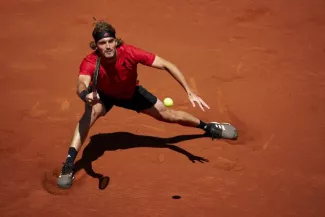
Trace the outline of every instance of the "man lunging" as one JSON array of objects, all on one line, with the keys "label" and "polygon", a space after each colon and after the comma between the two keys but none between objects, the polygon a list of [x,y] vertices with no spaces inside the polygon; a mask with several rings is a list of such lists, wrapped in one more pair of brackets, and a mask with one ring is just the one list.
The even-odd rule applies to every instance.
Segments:
[{"label": "man lunging", "polygon": [[[198,128],[203,130],[206,134],[214,139],[229,139],[234,140],[238,137],[236,129],[230,123],[222,123],[212,122],[206,123],[198,118],[186,112],[168,108],[154,95],[141,85],[138,80],[137,65],[140,64],[158,69],[165,70],[181,85],[186,92],[190,101],[194,105],[198,104],[202,110],[210,108],[206,103],[191,90],[180,70],[173,64],[157,55],[127,44],[120,39],[116,37],[116,31],[112,25],[104,21],[97,21],[92,33],[94,40],[90,45],[94,51],[87,55],[81,62],[78,78],[77,93],[85,103],[85,111],[83,115],[76,126],[68,152],[67,157],[57,181],[58,186],[62,188],[67,188],[71,187],[73,181],[74,175],[73,167],[75,159],[91,128],[98,118],[105,115],[114,106],[132,110],[152,117],[159,121],[178,124],[182,126]],[[93,91],[93,79],[97,61],[100,57],[98,76],[95,91]]]}]

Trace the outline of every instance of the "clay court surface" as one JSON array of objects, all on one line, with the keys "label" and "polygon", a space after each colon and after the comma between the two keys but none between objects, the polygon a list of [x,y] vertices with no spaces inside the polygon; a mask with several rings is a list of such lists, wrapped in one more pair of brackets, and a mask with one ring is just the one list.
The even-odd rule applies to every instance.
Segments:
[{"label": "clay court surface", "polygon": [[[1,41],[1,72],[0,173],[0,216],[47,216],[64,217],[71,216],[86,217],[92,216],[136,217],[140,216],[199,217],[270,217],[295,216],[300,217],[325,216],[325,169],[324,165],[325,147],[325,14],[325,2],[321,0],[301,1],[256,1],[208,1],[204,0],[174,1],[123,0],[115,1],[58,1],[0,1]],[[176,64],[184,74],[191,87],[207,102],[211,109],[204,112],[197,107],[193,108],[185,93],[178,83],[166,72],[139,66],[139,79],[144,86],[160,98],[172,97],[176,103],[173,108],[189,112],[206,121],[229,121],[239,129],[239,140],[235,142],[215,141],[202,136],[201,130],[162,123],[143,115],[116,107],[106,116],[96,122],[77,158],[80,168],[72,188],[68,190],[61,190],[56,187],[56,178],[64,162],[75,126],[83,112],[83,105],[75,93],[79,64],[83,57],[91,51],[88,45],[91,39],[92,16],[110,21],[117,28],[117,34],[128,43],[157,54]],[[109,177],[108,187],[99,190],[100,176]],[[203,163],[196,161],[204,158],[210,161]]]}]

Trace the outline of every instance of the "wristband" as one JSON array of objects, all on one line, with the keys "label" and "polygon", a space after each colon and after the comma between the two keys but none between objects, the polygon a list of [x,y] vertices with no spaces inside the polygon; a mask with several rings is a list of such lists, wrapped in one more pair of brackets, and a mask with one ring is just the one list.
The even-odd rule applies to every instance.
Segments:
[{"label": "wristband", "polygon": [[86,96],[90,93],[86,90],[83,90],[80,94],[80,98],[85,102],[86,102]]}]

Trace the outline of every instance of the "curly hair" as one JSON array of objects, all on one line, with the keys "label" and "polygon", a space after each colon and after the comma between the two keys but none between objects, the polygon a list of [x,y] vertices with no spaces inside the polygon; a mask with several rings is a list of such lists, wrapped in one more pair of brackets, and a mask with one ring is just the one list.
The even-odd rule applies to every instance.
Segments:
[{"label": "curly hair", "polygon": [[[92,33],[93,36],[97,34],[98,32],[102,32],[105,31],[114,33],[114,35],[116,34],[116,30],[115,29],[112,25],[107,22],[102,20],[98,21],[94,17],[94,24],[95,26]],[[121,38],[116,38],[117,43],[117,47],[121,46],[124,42]],[[90,44],[90,48],[94,50],[96,50],[96,45],[95,41],[91,41]]]}]

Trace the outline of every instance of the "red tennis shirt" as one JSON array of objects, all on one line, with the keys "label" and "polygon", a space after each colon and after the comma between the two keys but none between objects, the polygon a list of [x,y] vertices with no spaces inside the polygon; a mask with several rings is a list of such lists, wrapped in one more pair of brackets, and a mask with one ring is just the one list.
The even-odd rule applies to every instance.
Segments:
[{"label": "red tennis shirt", "polygon": [[[135,88],[139,83],[137,79],[138,75],[137,70],[137,64],[142,64],[147,66],[151,66],[155,58],[155,54],[146,51],[141,49],[134,46],[123,43],[120,47],[117,48],[117,58],[116,62],[108,64],[101,61],[97,82],[97,90],[109,96],[116,98],[126,99],[131,98],[134,92]],[[96,61],[99,54],[95,51],[86,56],[82,61],[80,65],[80,69],[79,74],[86,75],[93,77],[96,65]]]}]

